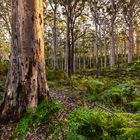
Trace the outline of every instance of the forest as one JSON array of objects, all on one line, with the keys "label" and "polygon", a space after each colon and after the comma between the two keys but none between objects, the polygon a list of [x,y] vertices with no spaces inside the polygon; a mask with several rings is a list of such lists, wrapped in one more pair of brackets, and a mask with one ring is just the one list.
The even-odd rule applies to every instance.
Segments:
[{"label": "forest", "polygon": [[0,140],[140,140],[140,0],[0,0]]}]

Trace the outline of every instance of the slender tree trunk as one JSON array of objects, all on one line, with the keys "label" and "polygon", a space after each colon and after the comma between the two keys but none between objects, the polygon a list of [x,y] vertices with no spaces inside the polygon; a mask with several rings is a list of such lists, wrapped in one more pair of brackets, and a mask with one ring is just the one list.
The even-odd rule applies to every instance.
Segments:
[{"label": "slender tree trunk", "polygon": [[127,60],[127,42],[125,38],[124,43],[124,61],[126,64]]},{"label": "slender tree trunk", "polygon": [[83,60],[83,68],[85,71],[86,67],[86,57],[84,53]]},{"label": "slender tree trunk", "polygon": [[12,119],[16,120],[16,119],[21,117],[26,110],[33,107],[36,107],[38,103],[44,99],[48,96],[49,96],[48,91],[48,87],[46,81],[45,65],[44,50],[44,43],[42,30],[43,24],[42,7],[42,0],[13,0],[12,3],[12,43],[10,61],[10,66],[6,84],[4,96],[3,101],[1,105],[0,112],[1,117],[5,119]]},{"label": "slender tree trunk", "polygon": [[62,56],[62,70],[64,70],[64,58]]},{"label": "slender tree trunk", "polygon": [[56,14],[57,10],[57,6],[55,3],[54,12],[54,21],[53,25],[54,23],[53,32],[53,37],[54,51],[54,68],[57,69],[58,69],[58,64],[57,51],[57,21]]},{"label": "slender tree trunk", "polygon": [[65,68],[67,72],[69,77],[71,77],[71,51],[70,36],[70,14],[69,16],[70,12],[69,14],[70,6],[70,1],[68,0],[67,3],[67,12],[68,10],[67,15],[67,24],[66,22],[67,26],[67,33],[66,38],[67,36],[66,41],[66,51],[65,49],[66,53],[65,51],[66,55],[66,59],[64,60],[66,60],[65,64]]},{"label": "slender tree trunk", "polygon": [[112,69],[115,64],[115,41],[114,26],[116,18],[117,11],[116,13],[115,8],[115,1],[113,0],[111,0],[111,8],[112,12],[111,17],[111,25],[110,38],[110,42],[111,42],[110,46],[111,44],[110,49],[110,68]]},{"label": "slender tree trunk", "polygon": [[101,69],[102,71],[103,63],[103,54],[102,49],[102,45],[101,41],[102,43],[101,36],[101,27],[99,25],[99,34],[100,46],[100,61],[101,65],[100,63]]},{"label": "slender tree trunk", "polygon": [[110,36],[111,41],[110,52],[110,68],[112,69],[115,64],[115,44],[114,31],[113,22],[112,24]]},{"label": "slender tree trunk", "polygon": [[121,59],[120,57],[121,61],[121,65],[123,62],[123,53],[124,55],[123,48],[124,47],[121,41],[120,46],[120,52],[119,50],[120,55]]},{"label": "slender tree trunk", "polygon": [[140,50],[139,52],[140,47],[139,49],[140,43],[139,44],[140,40],[139,42],[140,38],[140,30],[138,28],[137,32],[136,41],[136,53],[138,61],[139,61],[140,57],[139,59],[140,56],[139,55]]},{"label": "slender tree trunk", "polygon": [[133,28],[132,24],[130,24],[129,29],[129,40],[128,53],[128,63],[132,63],[133,55],[134,44],[133,33]]},{"label": "slender tree trunk", "polygon": [[71,65],[70,67],[71,69],[71,75],[74,71],[74,55],[75,51],[73,50],[75,50],[74,45],[74,30],[72,29],[74,29],[72,21],[71,22],[71,63],[70,61]]},{"label": "slender tree trunk", "polygon": [[95,9],[94,11],[95,17],[94,16],[95,24],[95,52],[94,50],[95,54],[96,64],[95,63],[97,71],[97,76],[98,74],[99,65],[98,62],[98,51],[99,53],[98,48],[99,50],[98,45],[98,38],[99,40],[98,35],[98,25],[97,21],[98,23],[97,18],[97,8],[96,1],[94,1],[94,5]]},{"label": "slender tree trunk", "polygon": [[[73,72],[75,72],[77,67],[77,58],[74,52],[74,60],[73,60]],[[75,51],[74,51],[75,52]]]},{"label": "slender tree trunk", "polygon": [[89,59],[89,67],[91,70],[92,64],[92,56],[90,54]]},{"label": "slender tree trunk", "polygon": [[115,48],[116,52],[115,50],[116,54],[115,52],[116,58],[116,64],[117,62],[119,66],[119,50],[120,44],[119,40],[119,36],[120,35],[116,36],[116,50]]},{"label": "slender tree trunk", "polygon": [[81,68],[81,54],[79,57],[79,71]]},{"label": "slender tree trunk", "polygon": [[97,24],[95,24],[96,35],[95,38],[95,48],[94,52],[96,63],[95,61],[95,65],[97,69],[97,74],[98,72],[98,34],[97,36],[98,33]]},{"label": "slender tree trunk", "polygon": [[[68,46],[66,41],[66,45],[64,47],[64,68],[65,72],[69,73],[68,72],[68,47],[67,49]],[[67,36],[66,39],[67,41]]]},{"label": "slender tree trunk", "polygon": [[106,69],[107,65],[107,50],[106,41],[104,41],[104,66]]},{"label": "slender tree trunk", "polygon": [[[104,46],[104,66],[106,69],[107,65],[107,45],[106,38],[104,37],[104,41],[103,40]],[[106,31],[104,30],[103,34],[104,32],[104,36],[105,36],[106,35]],[[106,28],[106,24],[104,24],[104,28]]]},{"label": "slender tree trunk", "polygon": [[103,67],[103,58],[102,47],[100,49],[100,58],[101,66],[101,70]]}]

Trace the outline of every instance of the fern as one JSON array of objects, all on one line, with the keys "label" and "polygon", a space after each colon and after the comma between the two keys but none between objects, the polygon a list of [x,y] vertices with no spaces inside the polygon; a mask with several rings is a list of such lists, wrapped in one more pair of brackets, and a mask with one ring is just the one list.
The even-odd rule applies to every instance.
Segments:
[{"label": "fern", "polygon": [[60,104],[59,104],[54,101],[46,100],[44,101],[37,107],[35,112],[33,114],[32,110],[29,110],[21,119],[17,125],[14,133],[12,137],[13,140],[17,139],[19,140],[23,140],[26,136],[26,135],[30,130],[30,128],[36,127],[41,125],[44,124],[51,124],[53,123],[52,116],[55,116],[53,115],[57,114],[61,107]]}]

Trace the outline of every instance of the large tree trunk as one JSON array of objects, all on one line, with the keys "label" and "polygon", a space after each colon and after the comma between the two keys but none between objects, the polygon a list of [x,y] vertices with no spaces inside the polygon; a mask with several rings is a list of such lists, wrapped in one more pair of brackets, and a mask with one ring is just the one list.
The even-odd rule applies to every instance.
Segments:
[{"label": "large tree trunk", "polygon": [[44,50],[44,45],[42,29],[43,25],[42,4],[42,0],[13,0],[12,3],[12,43],[10,59],[10,65],[6,85],[3,101],[1,105],[0,112],[1,117],[7,119],[12,119],[16,120],[16,119],[21,117],[26,110],[33,107],[36,107],[38,103],[44,99],[48,96],[49,96],[48,91],[48,87],[46,81],[45,65]]}]

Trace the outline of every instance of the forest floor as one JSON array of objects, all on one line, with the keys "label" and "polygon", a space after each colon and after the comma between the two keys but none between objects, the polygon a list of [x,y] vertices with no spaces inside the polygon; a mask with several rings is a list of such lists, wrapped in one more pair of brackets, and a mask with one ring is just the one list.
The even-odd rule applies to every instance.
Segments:
[{"label": "forest floor", "polygon": [[[96,77],[96,70],[86,70],[80,71],[73,75],[71,79],[67,79],[62,71],[48,70],[47,76],[48,82],[50,89],[50,96],[63,106],[63,110],[58,113],[57,120],[61,121],[65,124],[65,120],[71,113],[80,108],[87,108],[91,109],[95,108],[100,109],[104,112],[120,112],[128,114],[128,113],[137,114],[140,112],[140,85],[140,63],[135,63],[129,66],[117,67],[112,71],[105,69],[101,72],[99,77]],[[44,124],[37,127],[35,127],[28,131],[24,139],[29,140],[55,140],[49,132],[49,126]],[[8,124],[2,125],[0,123],[0,140],[10,140],[17,126],[18,125],[14,123],[10,122]],[[2,95],[4,90],[4,85],[6,77],[6,73],[0,73],[0,100],[2,99]],[[65,140],[62,135],[60,139]],[[136,138],[131,139],[138,140],[138,135]],[[81,115],[81,119],[83,117],[81,113],[79,116]],[[87,140],[90,139],[92,140],[92,138],[87,138]],[[84,131],[89,129],[87,127]],[[75,139],[78,140],[84,140],[82,139]],[[90,133],[88,130],[86,133]],[[19,140],[23,140],[21,137]],[[97,126],[97,130],[98,128],[100,126]],[[73,138],[70,139],[73,140]],[[65,130],[60,130],[63,131]],[[90,130],[90,126],[89,127]]]},{"label": "forest floor", "polygon": [[[52,88],[51,87],[50,92],[51,97],[55,99],[65,106],[65,110],[61,115],[60,117],[63,118],[70,112],[74,110],[77,107],[75,101],[76,103],[75,96],[76,95],[74,95],[68,91],[66,91],[68,92],[64,91],[58,89]],[[15,129],[16,125],[16,124],[12,122],[8,122],[10,123],[2,125],[0,123],[0,140],[10,140],[13,133]],[[31,131],[26,137],[26,140],[44,140],[47,135],[48,130],[47,126],[43,126],[41,127]],[[3,85],[2,86],[3,88]]]}]

